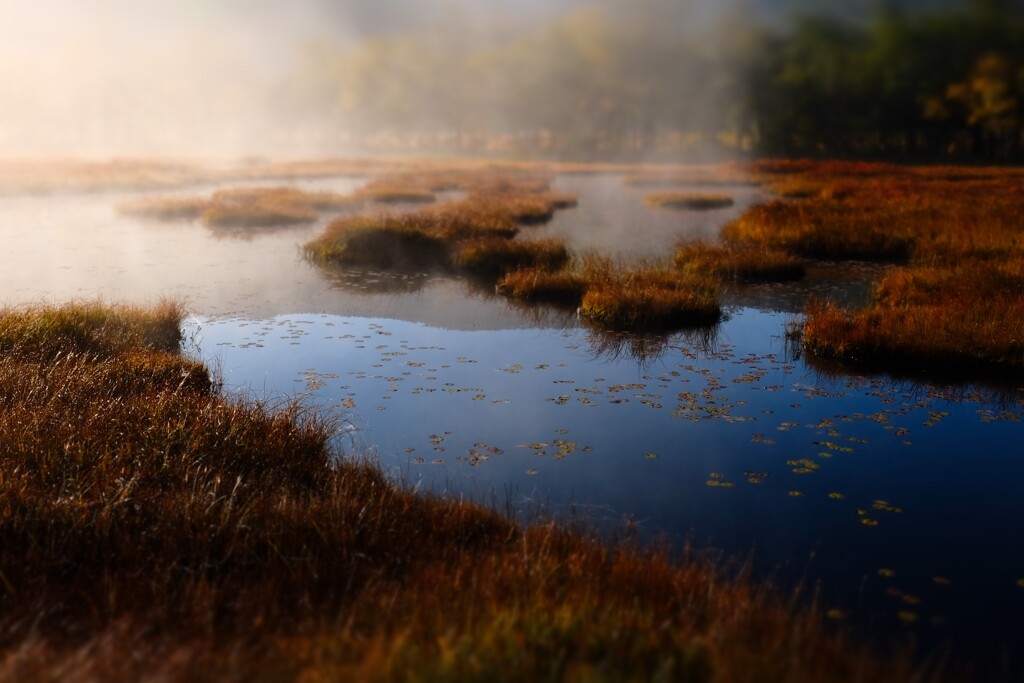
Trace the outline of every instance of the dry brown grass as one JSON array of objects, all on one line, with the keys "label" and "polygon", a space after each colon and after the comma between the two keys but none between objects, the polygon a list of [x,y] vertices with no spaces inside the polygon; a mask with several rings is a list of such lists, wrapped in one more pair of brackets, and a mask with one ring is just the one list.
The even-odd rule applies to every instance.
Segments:
[{"label": "dry brown grass", "polygon": [[120,203],[116,208],[122,214],[164,221],[191,220],[199,218],[209,207],[209,201],[203,198],[191,197],[149,197]]},{"label": "dry brown grass", "polygon": [[588,285],[580,307],[580,316],[586,320],[612,330],[660,331],[716,323],[721,314],[718,302],[718,279],[702,273],[681,271],[658,264],[620,264],[608,258],[591,255],[585,259],[583,269]]},{"label": "dry brown grass", "polygon": [[492,237],[462,241],[452,253],[452,261],[456,267],[475,276],[496,280],[508,272],[516,269],[527,268],[550,272],[558,270],[569,261],[569,254],[562,239],[546,239],[512,240]]},{"label": "dry brown grass", "polygon": [[496,288],[498,293],[511,298],[531,302],[549,303],[555,305],[576,307],[580,304],[589,284],[583,274],[573,269],[565,269],[554,271],[543,268],[520,268],[507,272],[499,281]]},{"label": "dry brown grass", "polygon": [[726,208],[734,205],[734,200],[730,195],[718,193],[666,192],[662,192],[647,195],[644,200],[649,206],[668,209],[680,209],[700,211]]},{"label": "dry brown grass", "polygon": [[904,369],[931,368],[948,370],[1010,368],[1017,372],[1024,370],[1024,258],[998,263],[968,263],[956,266],[899,268],[888,273],[877,285],[874,304],[861,311],[845,311],[833,305],[815,305],[810,308],[803,334],[804,348],[817,356]]},{"label": "dry brown grass", "polygon": [[763,172],[786,173],[789,183],[827,188],[812,198],[797,203],[777,201],[752,208],[722,230],[725,238],[733,244],[780,249],[793,254],[816,258],[884,260],[910,263],[890,271],[877,286],[874,302],[858,312],[818,303],[810,306],[803,334],[804,349],[816,356],[898,369],[965,369],[1024,368],[1024,281],[1021,277],[1024,248],[1024,179],[1019,169],[959,169],[947,167],[899,167],[876,164],[778,162],[761,168]]},{"label": "dry brown grass", "polygon": [[[550,523],[521,527],[473,504],[417,495],[392,485],[375,466],[336,457],[329,447],[331,424],[293,405],[271,412],[265,406],[231,402],[211,391],[208,382],[174,380],[206,374],[202,367],[173,354],[180,309],[170,304],[154,311],[91,305],[0,312],[0,439],[0,601],[0,678],[23,681],[62,680],[517,680],[858,681],[906,681],[916,674],[908,658],[880,658],[826,626],[818,615],[696,556],[674,557],[664,549],[611,544]],[[124,363],[134,356],[137,368],[150,368],[150,379],[129,381]]]},{"label": "dry brown grass", "polygon": [[704,241],[684,241],[677,244],[675,256],[675,267],[685,270],[691,270],[715,276],[722,279],[743,282],[780,282],[800,279],[805,273],[805,265],[801,260],[781,250],[749,245],[717,244]]}]

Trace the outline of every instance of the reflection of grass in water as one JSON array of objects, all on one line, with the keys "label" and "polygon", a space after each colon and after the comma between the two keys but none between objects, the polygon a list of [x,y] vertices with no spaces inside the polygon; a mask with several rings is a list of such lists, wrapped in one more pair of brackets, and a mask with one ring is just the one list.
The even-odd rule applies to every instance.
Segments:
[{"label": "reflection of grass in water", "polygon": [[730,195],[717,193],[667,192],[661,192],[647,195],[644,200],[649,206],[670,209],[707,210],[726,208],[734,205],[734,200]]},{"label": "reflection of grass in water", "polygon": [[416,495],[390,483],[376,466],[336,457],[329,449],[332,425],[293,405],[272,413],[260,405],[233,403],[213,392],[203,366],[175,355],[181,311],[171,304],[153,311],[87,305],[0,312],[0,403],[0,464],[0,536],[5,660],[19,663],[19,677],[43,679],[68,669],[110,680],[158,675],[181,680],[217,675],[249,677],[500,679],[511,670],[524,679],[565,678],[571,671],[597,672],[614,680],[661,675],[688,680],[746,680],[750,671],[776,670],[781,680],[862,680],[905,680],[912,675],[909,659],[881,659],[825,626],[820,616],[692,554],[679,558],[626,541],[613,546],[553,523],[520,526],[472,503]]}]

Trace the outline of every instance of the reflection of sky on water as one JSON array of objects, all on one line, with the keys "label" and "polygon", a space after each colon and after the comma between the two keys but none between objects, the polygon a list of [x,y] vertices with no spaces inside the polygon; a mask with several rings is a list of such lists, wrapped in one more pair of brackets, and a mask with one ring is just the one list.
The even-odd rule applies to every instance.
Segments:
[{"label": "reflection of sky on water", "polygon": [[265,398],[300,395],[347,418],[355,428],[356,448],[371,447],[386,468],[420,486],[523,507],[544,506],[557,514],[578,514],[601,526],[632,517],[646,534],[667,534],[741,554],[752,551],[757,569],[823,580],[825,601],[854,612],[864,603],[872,620],[916,619],[920,625],[943,619],[963,628],[974,618],[1006,618],[1024,602],[1015,581],[1024,575],[1024,554],[1015,540],[1024,534],[1024,514],[1017,505],[1024,464],[1015,454],[1021,433],[1021,405],[1008,412],[980,396],[950,402],[940,391],[857,377],[826,381],[801,364],[787,362],[782,333],[789,316],[738,308],[722,326],[711,349],[680,336],[659,357],[643,361],[595,354],[586,330],[530,329],[495,331],[452,331],[401,321],[314,315],[281,317],[263,321],[202,320],[197,333],[200,354],[221,370],[227,386]]}]

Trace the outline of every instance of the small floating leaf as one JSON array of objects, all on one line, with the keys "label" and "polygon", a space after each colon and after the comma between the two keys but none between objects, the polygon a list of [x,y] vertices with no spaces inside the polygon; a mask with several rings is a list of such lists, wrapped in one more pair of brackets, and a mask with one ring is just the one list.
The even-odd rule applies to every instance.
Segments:
[{"label": "small floating leaf", "polygon": [[878,570],[879,576],[886,578],[890,578],[894,577],[896,573],[893,569],[887,568],[883,568]]}]

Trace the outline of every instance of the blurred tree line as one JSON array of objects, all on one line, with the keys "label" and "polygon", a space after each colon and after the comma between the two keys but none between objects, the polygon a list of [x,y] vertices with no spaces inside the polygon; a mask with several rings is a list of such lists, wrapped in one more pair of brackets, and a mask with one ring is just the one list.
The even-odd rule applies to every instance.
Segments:
[{"label": "blurred tree line", "polygon": [[1023,0],[966,0],[944,10],[914,11],[880,0],[869,17],[807,12],[784,22],[768,21],[740,0],[696,21],[694,3],[683,0],[619,0],[529,25],[495,23],[483,29],[454,4],[431,24],[412,31],[367,38],[342,55],[326,47],[310,51],[309,62],[288,95],[304,106],[329,107],[333,119],[356,140],[379,146],[541,153],[612,158],[731,148],[767,155],[854,157],[911,156],[1013,160],[1024,150],[1024,5]]}]

